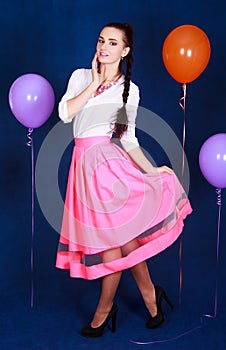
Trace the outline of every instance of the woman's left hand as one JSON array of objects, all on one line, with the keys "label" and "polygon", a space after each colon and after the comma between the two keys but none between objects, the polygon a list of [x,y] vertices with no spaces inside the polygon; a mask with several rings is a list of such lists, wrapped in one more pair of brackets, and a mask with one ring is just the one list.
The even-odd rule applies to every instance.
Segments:
[{"label": "woman's left hand", "polygon": [[169,174],[174,174],[174,171],[170,168],[169,167],[164,165],[164,166],[157,167],[153,167],[151,171],[151,173],[156,174],[160,173],[160,174],[165,172]]}]

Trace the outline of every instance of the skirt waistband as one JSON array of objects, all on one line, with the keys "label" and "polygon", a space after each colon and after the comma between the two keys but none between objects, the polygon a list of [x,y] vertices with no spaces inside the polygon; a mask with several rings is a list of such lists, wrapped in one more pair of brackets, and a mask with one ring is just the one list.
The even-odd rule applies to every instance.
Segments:
[{"label": "skirt waistband", "polygon": [[88,147],[96,144],[99,143],[106,141],[110,141],[110,137],[108,136],[92,136],[90,137],[78,138],[74,138],[75,144],[77,146],[84,146]]}]

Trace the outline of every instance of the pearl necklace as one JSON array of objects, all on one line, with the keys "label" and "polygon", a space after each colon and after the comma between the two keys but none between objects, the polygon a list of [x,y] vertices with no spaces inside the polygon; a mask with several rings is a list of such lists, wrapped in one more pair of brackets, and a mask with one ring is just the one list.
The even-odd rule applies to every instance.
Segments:
[{"label": "pearl necklace", "polygon": [[114,80],[115,81],[110,82],[107,84],[101,84],[96,91],[96,95],[98,95],[102,93],[106,90],[110,88],[110,87],[114,85],[118,82],[118,78]]}]

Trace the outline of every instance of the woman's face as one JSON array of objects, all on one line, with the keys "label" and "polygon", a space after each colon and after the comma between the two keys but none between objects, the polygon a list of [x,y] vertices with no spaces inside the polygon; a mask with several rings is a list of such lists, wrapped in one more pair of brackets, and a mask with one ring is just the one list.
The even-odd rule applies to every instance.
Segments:
[{"label": "woman's face", "polygon": [[123,57],[127,55],[129,51],[129,47],[125,47],[125,44],[123,40],[123,33],[121,30],[111,27],[105,27],[101,32],[97,42],[96,49],[99,62],[107,64],[119,63],[121,59],[121,57]]}]

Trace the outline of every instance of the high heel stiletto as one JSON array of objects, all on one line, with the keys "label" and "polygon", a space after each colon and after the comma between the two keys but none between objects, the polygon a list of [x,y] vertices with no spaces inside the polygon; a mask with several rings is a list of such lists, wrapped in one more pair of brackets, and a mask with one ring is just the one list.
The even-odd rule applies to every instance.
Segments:
[{"label": "high heel stiletto", "polygon": [[162,325],[162,324],[165,320],[165,316],[162,310],[162,306],[161,304],[163,298],[173,310],[174,306],[166,294],[163,288],[159,286],[155,286],[156,303],[157,307],[157,315],[153,317],[151,316],[148,321],[146,325],[148,328],[153,329],[158,327]]},{"label": "high heel stiletto", "polygon": [[113,304],[113,305],[106,319],[99,327],[93,328],[90,324],[82,328],[81,333],[83,336],[87,337],[91,337],[93,338],[102,336],[104,332],[105,327],[107,326],[110,320],[112,321],[112,325],[111,330],[113,334],[116,330],[116,319],[118,308],[116,304]]}]

